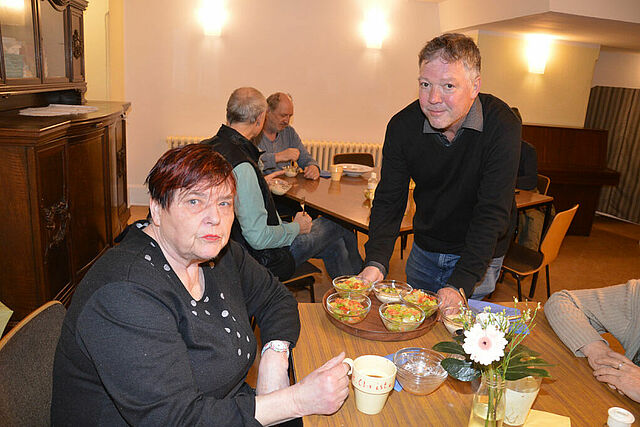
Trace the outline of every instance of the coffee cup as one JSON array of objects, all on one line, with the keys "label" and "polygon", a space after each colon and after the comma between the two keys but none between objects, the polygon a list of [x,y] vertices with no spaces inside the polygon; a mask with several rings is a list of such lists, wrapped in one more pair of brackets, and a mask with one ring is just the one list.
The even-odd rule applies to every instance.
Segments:
[{"label": "coffee cup", "polygon": [[331,175],[331,180],[334,181],[340,181],[343,171],[343,167],[339,165],[331,165],[330,169]]},{"label": "coffee cup", "polygon": [[390,391],[394,388],[397,369],[394,363],[383,357],[375,355],[364,355],[353,360],[345,357],[344,361],[350,368],[349,372],[352,376],[352,383],[354,387],[356,408],[361,412],[371,415],[378,414],[383,409]]}]

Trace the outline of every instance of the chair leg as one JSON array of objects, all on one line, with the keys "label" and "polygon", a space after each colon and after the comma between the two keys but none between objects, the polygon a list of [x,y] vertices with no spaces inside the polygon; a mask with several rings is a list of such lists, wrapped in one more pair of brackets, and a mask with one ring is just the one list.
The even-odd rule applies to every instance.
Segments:
[{"label": "chair leg", "polygon": [[309,291],[310,295],[311,303],[315,303],[315,299],[314,286],[315,280],[312,280],[309,286]]},{"label": "chair leg", "polygon": [[522,301],[521,282],[520,276],[516,274],[514,274],[515,279],[516,277],[517,285],[518,297],[518,301]]},{"label": "chair leg", "polygon": [[498,282],[501,283],[503,282],[504,278],[505,270],[501,268],[500,274],[498,278]]},{"label": "chair leg", "polygon": [[547,294],[547,298],[550,298],[550,275],[549,266],[548,264],[544,267],[546,267],[546,280]]},{"label": "chair leg", "polygon": [[529,294],[529,298],[532,299],[534,298],[535,291],[538,274],[538,272],[535,272],[532,277],[532,281]]},{"label": "chair leg", "polygon": [[401,259],[403,259],[403,253],[406,248],[407,244],[407,236],[408,235],[404,234],[400,236],[401,240]]}]

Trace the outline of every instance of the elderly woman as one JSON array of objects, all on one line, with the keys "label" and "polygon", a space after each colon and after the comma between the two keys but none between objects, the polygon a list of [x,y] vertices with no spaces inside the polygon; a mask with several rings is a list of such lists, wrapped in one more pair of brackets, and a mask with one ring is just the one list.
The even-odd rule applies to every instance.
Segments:
[{"label": "elderly woman", "polygon": [[[147,177],[150,199],[151,220],[138,222],[130,227],[122,242],[97,261],[79,285],[65,319],[55,358],[52,410],[52,424],[57,425],[257,425],[266,425],[314,413],[328,414],[337,410],[348,394],[348,381],[342,353],[294,386],[288,386],[288,344],[294,345],[300,332],[296,301],[284,287],[237,244],[229,241],[233,212],[235,185],[231,166],[207,145],[191,145],[169,151],[160,158]],[[249,322],[250,315],[256,317],[264,341],[256,391],[243,382],[256,356],[256,340]]]}]

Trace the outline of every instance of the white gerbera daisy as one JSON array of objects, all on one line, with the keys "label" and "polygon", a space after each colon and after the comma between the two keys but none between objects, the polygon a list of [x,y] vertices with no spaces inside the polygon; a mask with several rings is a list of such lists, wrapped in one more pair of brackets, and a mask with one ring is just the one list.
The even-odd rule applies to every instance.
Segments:
[{"label": "white gerbera daisy", "polygon": [[476,323],[471,329],[465,332],[465,337],[463,347],[464,351],[471,356],[472,360],[483,365],[488,365],[495,361],[499,361],[504,355],[504,349],[508,342],[504,337],[504,333],[492,325],[487,325],[484,330],[481,325]]}]

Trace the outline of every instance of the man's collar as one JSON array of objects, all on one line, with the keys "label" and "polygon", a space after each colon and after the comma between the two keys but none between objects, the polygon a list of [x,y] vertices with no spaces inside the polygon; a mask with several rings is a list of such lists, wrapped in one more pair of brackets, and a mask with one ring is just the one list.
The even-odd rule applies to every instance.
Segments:
[{"label": "man's collar", "polygon": [[[478,131],[479,132],[483,132],[483,113],[482,104],[479,99],[479,97],[476,97],[473,103],[462,124],[460,129],[466,128]],[[427,118],[425,118],[423,128],[423,133],[441,133],[441,132],[432,128]]]}]

